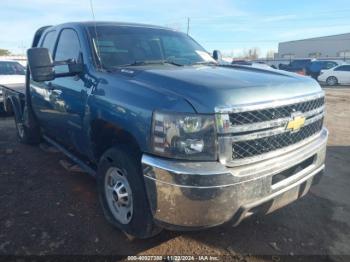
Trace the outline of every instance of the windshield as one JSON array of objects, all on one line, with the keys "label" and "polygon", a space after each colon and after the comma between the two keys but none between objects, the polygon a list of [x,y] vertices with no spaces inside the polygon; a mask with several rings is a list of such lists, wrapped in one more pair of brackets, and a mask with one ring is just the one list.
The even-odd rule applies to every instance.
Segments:
[{"label": "windshield", "polygon": [[203,63],[215,63],[215,60],[198,44],[191,38],[185,34],[178,32],[169,30],[153,28],[137,27],[109,26],[101,26],[97,25],[95,31],[95,27],[89,27],[90,36],[95,49],[96,54],[99,58],[102,67],[107,69],[122,66],[135,65],[133,66],[160,63],[171,63],[175,65],[187,65]]},{"label": "windshield", "polygon": [[0,61],[0,75],[25,75],[25,71],[23,66],[17,62],[5,61]]}]

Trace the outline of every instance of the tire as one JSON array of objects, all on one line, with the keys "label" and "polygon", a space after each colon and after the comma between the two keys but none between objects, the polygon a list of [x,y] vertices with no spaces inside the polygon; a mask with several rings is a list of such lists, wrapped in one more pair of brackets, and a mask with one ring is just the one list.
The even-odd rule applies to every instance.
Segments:
[{"label": "tire", "polygon": [[143,178],[141,164],[141,156],[129,147],[123,145],[109,149],[105,152],[101,158],[98,168],[97,180],[99,196],[100,201],[106,218],[113,226],[118,228],[126,233],[129,239],[132,237],[144,239],[152,237],[160,233],[161,229],[154,224],[153,217],[149,205]]},{"label": "tire", "polygon": [[[41,141],[41,134],[40,129],[38,125],[35,121],[35,119],[33,115],[31,115],[30,110],[29,112],[26,106],[24,108],[23,114],[22,118],[15,110],[15,116],[14,116],[17,134],[17,136],[20,142],[26,144],[34,145],[38,145]],[[26,119],[26,121],[23,120]]]},{"label": "tire", "polygon": [[0,114],[3,115],[1,114],[5,115],[6,113],[3,102],[0,102]]},{"label": "tire", "polygon": [[326,81],[327,85],[332,86],[338,85],[338,79],[336,77],[332,76],[331,76],[327,78]]},{"label": "tire", "polygon": [[8,99],[6,103],[6,107],[4,102],[4,105],[3,103],[4,112],[5,112],[7,116],[13,116],[14,113],[12,107],[11,101]]}]

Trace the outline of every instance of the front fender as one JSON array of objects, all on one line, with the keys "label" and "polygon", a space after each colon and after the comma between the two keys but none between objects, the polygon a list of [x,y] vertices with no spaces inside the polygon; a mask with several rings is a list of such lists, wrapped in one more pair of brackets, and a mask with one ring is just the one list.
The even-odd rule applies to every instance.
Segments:
[{"label": "front fender", "polygon": [[[151,153],[151,138],[152,116],[154,110],[158,109],[162,109],[162,107],[156,107],[156,102],[149,101],[146,107],[144,102],[139,102],[135,100],[128,103],[113,99],[112,98],[91,96],[89,99],[89,113],[86,119],[86,125],[97,119],[108,123],[131,135],[137,143],[141,151],[145,153]],[[179,107],[179,112],[185,108],[192,109],[185,100],[179,100],[179,104],[175,107]]]}]

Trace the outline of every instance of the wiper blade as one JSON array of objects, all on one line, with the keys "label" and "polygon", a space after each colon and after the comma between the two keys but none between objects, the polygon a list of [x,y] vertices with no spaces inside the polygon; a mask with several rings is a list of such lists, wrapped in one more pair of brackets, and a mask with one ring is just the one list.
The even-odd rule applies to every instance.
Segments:
[{"label": "wiper blade", "polygon": [[192,63],[192,65],[218,65],[218,63],[217,62],[209,61],[202,61],[198,62]]},{"label": "wiper blade", "polygon": [[146,65],[163,64],[169,64],[178,66],[182,66],[184,65],[175,62],[171,60],[137,60],[130,64],[121,65],[122,67],[129,66],[139,66]]},{"label": "wiper blade", "polygon": [[163,63],[169,64],[177,66],[185,66],[183,64],[177,63],[171,60],[164,60]]}]

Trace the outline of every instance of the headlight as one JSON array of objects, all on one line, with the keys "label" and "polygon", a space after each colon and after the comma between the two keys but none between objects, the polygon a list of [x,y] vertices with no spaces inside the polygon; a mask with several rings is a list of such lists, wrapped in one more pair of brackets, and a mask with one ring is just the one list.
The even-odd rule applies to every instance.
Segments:
[{"label": "headlight", "polygon": [[214,115],[182,114],[155,112],[153,115],[152,138],[152,144],[153,152],[158,155],[171,158],[194,160],[217,160],[215,121]]}]

